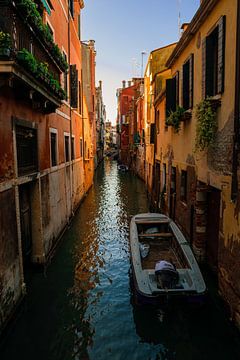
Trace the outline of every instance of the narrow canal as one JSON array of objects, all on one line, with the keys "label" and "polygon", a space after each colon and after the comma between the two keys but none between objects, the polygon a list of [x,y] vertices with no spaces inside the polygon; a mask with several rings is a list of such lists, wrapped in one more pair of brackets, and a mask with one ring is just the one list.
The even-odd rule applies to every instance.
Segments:
[{"label": "narrow canal", "polygon": [[208,305],[200,309],[192,309],[182,306],[171,306],[164,311],[154,308],[139,308],[134,303],[131,289],[129,247],[129,220],[131,215],[148,210],[148,204],[143,182],[129,173],[118,173],[117,164],[106,161],[97,172],[94,185],[78,211],[69,229],[65,234],[53,260],[45,273],[30,273],[28,281],[28,294],[24,305],[7,337],[0,347],[0,360],[20,359],[43,360],[89,360],[170,360],[174,359],[187,360],[240,360],[240,349],[238,336],[227,321],[214,297],[210,299]]}]

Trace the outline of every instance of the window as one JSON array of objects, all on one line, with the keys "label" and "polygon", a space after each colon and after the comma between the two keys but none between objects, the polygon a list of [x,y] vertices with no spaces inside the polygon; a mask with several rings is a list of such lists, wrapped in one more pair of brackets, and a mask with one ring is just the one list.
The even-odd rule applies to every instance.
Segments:
[{"label": "window", "polygon": [[208,96],[214,96],[224,91],[224,80],[225,46],[225,24],[226,20],[225,16],[221,17],[213,31],[203,40],[202,48],[203,54],[202,65],[203,87],[203,98],[206,98]]},{"label": "window", "polygon": [[150,144],[154,144],[155,142],[155,124],[150,124]]},{"label": "window", "polygon": [[79,13],[78,18],[78,38],[81,39],[81,16]]},{"label": "window", "polygon": [[16,139],[17,155],[18,175],[22,175],[38,171],[38,167],[37,144],[37,129],[18,125],[16,125]]},{"label": "window", "polygon": [[163,166],[162,179],[162,191],[165,192],[166,192],[166,165],[164,162]]},{"label": "window", "polygon": [[181,182],[180,197],[182,201],[186,201],[187,199],[187,171],[183,170],[181,172]]},{"label": "window", "polygon": [[69,9],[72,16],[73,18],[74,16],[74,0],[69,0]]},{"label": "window", "polygon": [[56,166],[57,164],[57,135],[56,131],[53,130],[55,129],[51,129],[50,132],[50,144],[51,160],[51,166]]},{"label": "window", "polygon": [[160,121],[159,110],[156,110],[155,113],[155,121],[157,134],[161,133],[160,132]]},{"label": "window", "polygon": [[187,110],[193,107],[193,54],[191,54],[190,58],[187,60],[183,66],[183,70],[182,91],[182,98],[183,100],[182,105],[185,110]]},{"label": "window", "polygon": [[75,158],[75,150],[74,141],[74,137],[72,137],[71,140],[71,160],[74,160]]},{"label": "window", "polygon": [[69,162],[70,158],[69,153],[69,135],[65,135],[64,137],[65,151],[65,162]]},{"label": "window", "polygon": [[80,138],[80,156],[82,159],[83,155],[83,140],[84,139]]},{"label": "window", "polygon": [[179,72],[177,72],[175,76],[171,79],[167,79],[166,82],[166,117],[168,117],[171,111],[176,111],[176,108],[179,103]]},{"label": "window", "polygon": [[78,89],[79,85],[78,78],[78,71],[75,64],[74,65],[70,65],[70,101],[71,107],[76,108],[78,108]]},{"label": "window", "polygon": [[80,80],[79,83],[79,113],[82,114],[82,88],[81,85],[82,87]]},{"label": "window", "polygon": [[171,193],[176,193],[176,167],[172,167],[171,170]]}]

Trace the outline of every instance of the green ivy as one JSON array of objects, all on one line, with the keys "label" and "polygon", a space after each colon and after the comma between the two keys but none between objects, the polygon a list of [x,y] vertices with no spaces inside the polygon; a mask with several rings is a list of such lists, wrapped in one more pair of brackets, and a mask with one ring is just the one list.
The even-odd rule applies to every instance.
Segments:
[{"label": "green ivy", "polygon": [[202,151],[210,146],[214,141],[215,136],[217,129],[217,123],[216,110],[213,109],[211,102],[211,98],[206,98],[208,99],[203,100],[198,104],[196,106],[196,117],[197,121],[196,128],[195,151]]},{"label": "green ivy", "polygon": [[178,133],[180,130],[180,126],[181,120],[185,112],[185,109],[179,106],[178,105],[175,112],[171,111],[165,122],[167,126],[172,126],[174,130],[175,133]]}]

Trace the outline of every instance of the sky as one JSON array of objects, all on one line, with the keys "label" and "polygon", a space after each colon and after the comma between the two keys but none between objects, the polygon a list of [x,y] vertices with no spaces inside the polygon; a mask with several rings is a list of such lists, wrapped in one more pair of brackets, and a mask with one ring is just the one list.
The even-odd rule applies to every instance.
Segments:
[{"label": "sky", "polygon": [[[116,94],[116,89],[122,87],[122,80],[131,80],[132,77],[141,76],[141,67],[143,59],[143,72],[150,52],[155,49],[177,41],[179,37],[179,11],[181,24],[185,22],[190,22],[200,4],[200,0],[84,0],[85,6],[82,12],[82,41],[94,39],[97,54],[96,59],[96,85],[98,85],[98,81],[102,79],[103,95],[103,99],[106,106],[107,119],[115,124],[117,111]],[[146,55],[141,54],[146,51]]]}]

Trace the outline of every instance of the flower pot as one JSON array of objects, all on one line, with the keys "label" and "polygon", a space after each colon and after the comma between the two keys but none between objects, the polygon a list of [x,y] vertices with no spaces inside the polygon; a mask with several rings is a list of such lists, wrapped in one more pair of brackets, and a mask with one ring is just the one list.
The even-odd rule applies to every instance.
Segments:
[{"label": "flower pot", "polygon": [[5,59],[10,57],[10,52],[11,52],[9,48],[0,48],[0,58],[4,58]]}]

